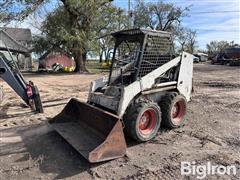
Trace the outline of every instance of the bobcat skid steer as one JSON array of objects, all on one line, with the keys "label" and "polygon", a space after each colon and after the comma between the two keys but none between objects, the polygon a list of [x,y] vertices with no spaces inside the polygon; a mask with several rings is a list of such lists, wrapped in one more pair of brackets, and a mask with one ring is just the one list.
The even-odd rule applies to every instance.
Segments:
[{"label": "bobcat skid steer", "polygon": [[123,156],[126,152],[126,148],[125,135],[130,137],[140,142],[145,142],[155,137],[161,125],[167,128],[176,128],[180,126],[184,123],[184,117],[186,113],[186,105],[190,98],[192,88],[193,56],[184,52],[179,57],[174,57],[171,34],[166,32],[140,29],[131,29],[118,32],[112,34],[115,40],[115,47],[112,56],[112,62],[109,75],[108,77],[103,77],[92,82],[87,102],[82,102],[76,99],[71,99],[62,112],[51,120],[50,123],[54,129],[80,153],[90,162],[98,162],[112,159]]}]

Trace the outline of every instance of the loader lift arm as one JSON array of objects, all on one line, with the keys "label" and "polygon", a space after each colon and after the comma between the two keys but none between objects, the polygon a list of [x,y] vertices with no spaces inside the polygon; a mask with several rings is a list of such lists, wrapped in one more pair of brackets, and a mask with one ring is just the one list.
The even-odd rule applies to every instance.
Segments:
[{"label": "loader lift arm", "polygon": [[8,60],[4,54],[0,52],[0,78],[2,78],[18,95],[21,99],[35,111],[41,113],[43,113],[43,109],[39,93],[37,88],[34,84],[34,83],[30,81],[29,83],[26,82],[23,77],[18,67],[13,60]]}]

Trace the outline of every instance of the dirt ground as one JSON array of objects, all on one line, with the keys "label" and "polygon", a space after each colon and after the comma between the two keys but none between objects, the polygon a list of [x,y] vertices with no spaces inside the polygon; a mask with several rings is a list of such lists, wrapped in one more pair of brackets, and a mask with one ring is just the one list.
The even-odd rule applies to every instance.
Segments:
[{"label": "dirt ground", "polygon": [[196,164],[204,164],[209,163],[227,166],[234,165],[238,168],[238,174],[229,176],[209,175],[205,179],[239,179],[240,155],[240,67],[233,67],[217,65],[197,64],[194,67],[194,80],[195,90],[191,101],[188,105],[188,111],[186,124],[184,127],[174,130],[161,129],[158,136],[152,141],[146,143],[136,144],[127,138],[128,147],[126,156],[118,159],[102,163],[90,164],[80,155],[47,124],[47,120],[50,119],[60,112],[70,98],[74,97],[82,100],[86,100],[90,81],[101,75],[49,75],[25,74],[25,77],[35,82],[39,87],[45,111],[45,114],[35,114],[29,110],[8,86],[2,82],[5,92],[5,100],[0,107],[0,179],[72,179],[196,179],[196,176],[181,176],[180,171],[180,162],[183,161],[195,162]]}]

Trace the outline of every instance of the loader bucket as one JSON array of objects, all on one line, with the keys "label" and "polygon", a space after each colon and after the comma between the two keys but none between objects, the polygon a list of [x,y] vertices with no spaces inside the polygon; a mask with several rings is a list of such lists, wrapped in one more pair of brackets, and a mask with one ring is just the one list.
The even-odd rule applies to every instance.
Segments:
[{"label": "loader bucket", "polygon": [[126,144],[124,136],[123,131],[121,120],[117,116],[113,114],[98,108],[87,103],[81,102],[75,99],[71,99],[62,112],[55,117],[51,120],[49,122],[52,127],[68,142],[83,156],[90,162],[99,162],[113,159],[124,156],[126,152]]}]

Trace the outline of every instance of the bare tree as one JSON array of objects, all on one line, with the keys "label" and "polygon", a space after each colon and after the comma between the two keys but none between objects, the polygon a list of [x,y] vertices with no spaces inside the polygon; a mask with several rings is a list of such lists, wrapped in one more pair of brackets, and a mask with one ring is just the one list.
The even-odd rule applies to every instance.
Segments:
[{"label": "bare tree", "polygon": [[137,3],[138,4],[135,8],[135,12],[134,25],[137,27],[150,27],[153,29],[167,31],[171,31],[175,25],[180,24],[181,21],[183,17],[187,16],[187,12],[189,11],[189,7],[183,8],[177,6],[172,3],[166,3],[160,0],[156,2],[146,3],[140,0],[138,0]]},{"label": "bare tree", "polygon": [[186,51],[192,54],[195,52],[197,45],[197,43],[196,38],[197,34],[196,30],[193,30],[189,29],[187,35],[188,33],[187,37],[188,37],[186,45],[186,49],[187,49]]},{"label": "bare tree", "polygon": [[180,45],[180,50],[183,51],[185,50],[185,46],[188,40],[188,36],[187,29],[181,26],[177,27],[175,30],[174,28],[174,33],[173,33],[175,37],[175,38]]},{"label": "bare tree", "polygon": [[179,44],[180,46],[180,51],[185,51],[193,54],[195,52],[197,45],[196,36],[197,38],[197,33],[196,31],[189,28],[185,28],[185,27],[180,26],[175,29],[173,35],[174,33],[175,38]]},{"label": "bare tree", "polygon": [[212,41],[206,45],[206,49],[207,47],[209,57],[211,57],[215,55],[217,53],[221,53],[223,52],[225,48],[230,47],[230,44],[226,41]]}]

